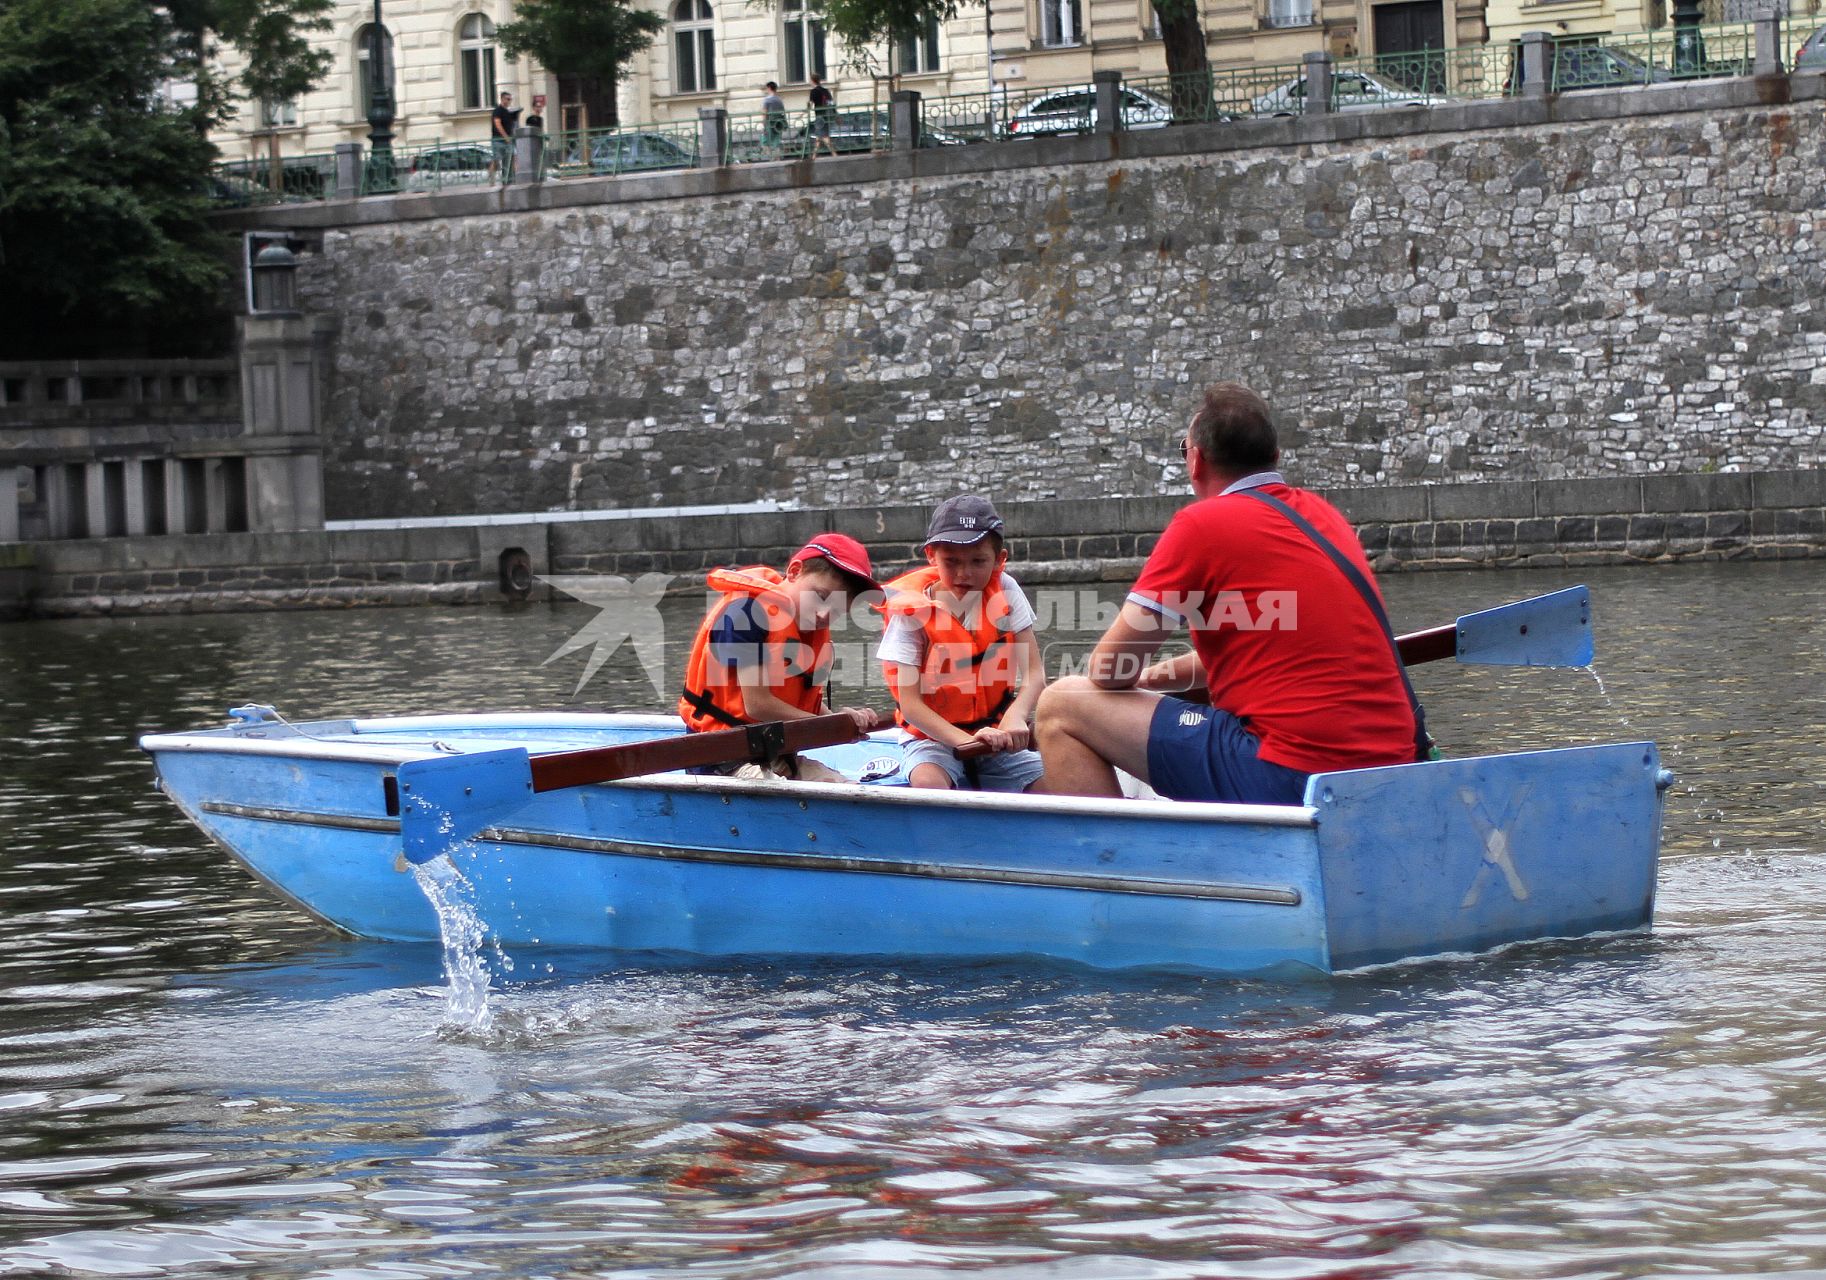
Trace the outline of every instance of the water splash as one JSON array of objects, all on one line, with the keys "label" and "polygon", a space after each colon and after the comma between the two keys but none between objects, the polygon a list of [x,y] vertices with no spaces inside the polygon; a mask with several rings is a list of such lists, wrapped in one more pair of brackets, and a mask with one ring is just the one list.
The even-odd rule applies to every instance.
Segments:
[{"label": "water splash", "polygon": [[444,965],[448,986],[446,1026],[453,1030],[474,1035],[486,1035],[493,1030],[494,1016],[489,1003],[490,975],[482,950],[489,943],[490,931],[476,908],[474,887],[447,855],[413,867],[414,877],[437,915],[444,952]]}]

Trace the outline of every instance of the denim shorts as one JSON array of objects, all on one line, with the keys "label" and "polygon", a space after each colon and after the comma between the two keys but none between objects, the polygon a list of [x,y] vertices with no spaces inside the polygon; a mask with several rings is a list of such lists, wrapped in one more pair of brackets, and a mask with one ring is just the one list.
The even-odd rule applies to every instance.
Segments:
[{"label": "denim shorts", "polygon": [[1259,742],[1235,716],[1220,709],[1163,696],[1151,720],[1147,752],[1150,785],[1163,796],[1181,800],[1294,805],[1302,803],[1308,773],[1258,759]]},{"label": "denim shorts", "polygon": [[956,788],[1000,792],[1023,792],[1043,775],[1044,767],[1039,754],[1031,750],[998,753],[974,758],[967,762],[959,759],[954,751],[930,739],[908,735],[903,746],[903,768],[909,780],[915,767],[921,764],[933,764],[945,771]]}]

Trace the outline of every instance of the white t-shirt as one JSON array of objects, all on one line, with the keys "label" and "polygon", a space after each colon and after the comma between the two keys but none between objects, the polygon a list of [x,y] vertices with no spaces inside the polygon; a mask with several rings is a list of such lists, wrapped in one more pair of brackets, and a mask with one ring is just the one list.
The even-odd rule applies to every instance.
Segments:
[{"label": "white t-shirt", "polygon": [[[928,646],[928,641],[924,628],[914,619],[901,613],[890,617],[884,629],[877,656],[882,661],[910,667],[922,667]],[[997,628],[1012,634],[1035,626],[1034,610],[1022,590],[1011,576],[1005,573],[1000,577],[1000,586],[1009,612],[996,622]]]}]

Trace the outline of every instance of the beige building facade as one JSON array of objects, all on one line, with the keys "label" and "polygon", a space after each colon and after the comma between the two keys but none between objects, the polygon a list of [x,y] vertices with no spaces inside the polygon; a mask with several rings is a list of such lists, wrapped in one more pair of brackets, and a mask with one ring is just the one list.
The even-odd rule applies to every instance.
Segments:
[{"label": "beige building facade", "polygon": [[[525,59],[508,60],[495,43],[496,28],[511,18],[512,0],[383,0],[384,51],[396,97],[394,146],[403,150],[487,138],[496,92],[510,91],[520,109],[545,94],[548,131],[619,122],[690,124],[702,108],[721,107],[738,116],[759,112],[763,84],[775,80],[790,111],[805,108],[810,74],[820,70],[843,111],[885,105],[894,87],[918,90],[929,99],[994,92],[1016,98],[1044,88],[1088,83],[1096,71],[1118,71],[1131,78],[1165,75],[1165,54],[1149,0],[991,0],[894,47],[852,52],[826,37],[813,0],[777,0],[770,8],[743,0],[641,0],[662,6],[668,25],[649,50],[637,55],[610,103],[589,86],[563,82]],[[1484,0],[1198,0],[1211,64],[1220,71],[1293,62],[1318,49],[1342,58],[1483,43],[1487,32]],[[322,85],[295,103],[246,105],[216,136],[225,160],[253,160],[267,156],[275,138],[283,155],[325,154],[346,141],[367,144],[373,4],[340,3],[325,42],[335,59]],[[1661,0],[1560,0],[1550,5],[1495,0],[1518,10],[1577,9]]]}]

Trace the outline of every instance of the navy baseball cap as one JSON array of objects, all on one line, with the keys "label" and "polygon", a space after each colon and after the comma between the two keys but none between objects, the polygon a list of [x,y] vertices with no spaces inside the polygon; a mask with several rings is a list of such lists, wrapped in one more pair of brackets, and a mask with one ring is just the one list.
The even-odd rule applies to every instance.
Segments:
[{"label": "navy baseball cap", "polygon": [[989,500],[978,495],[960,495],[941,502],[936,509],[928,526],[925,546],[940,543],[956,545],[973,545],[992,533],[1001,534],[1004,523]]}]

